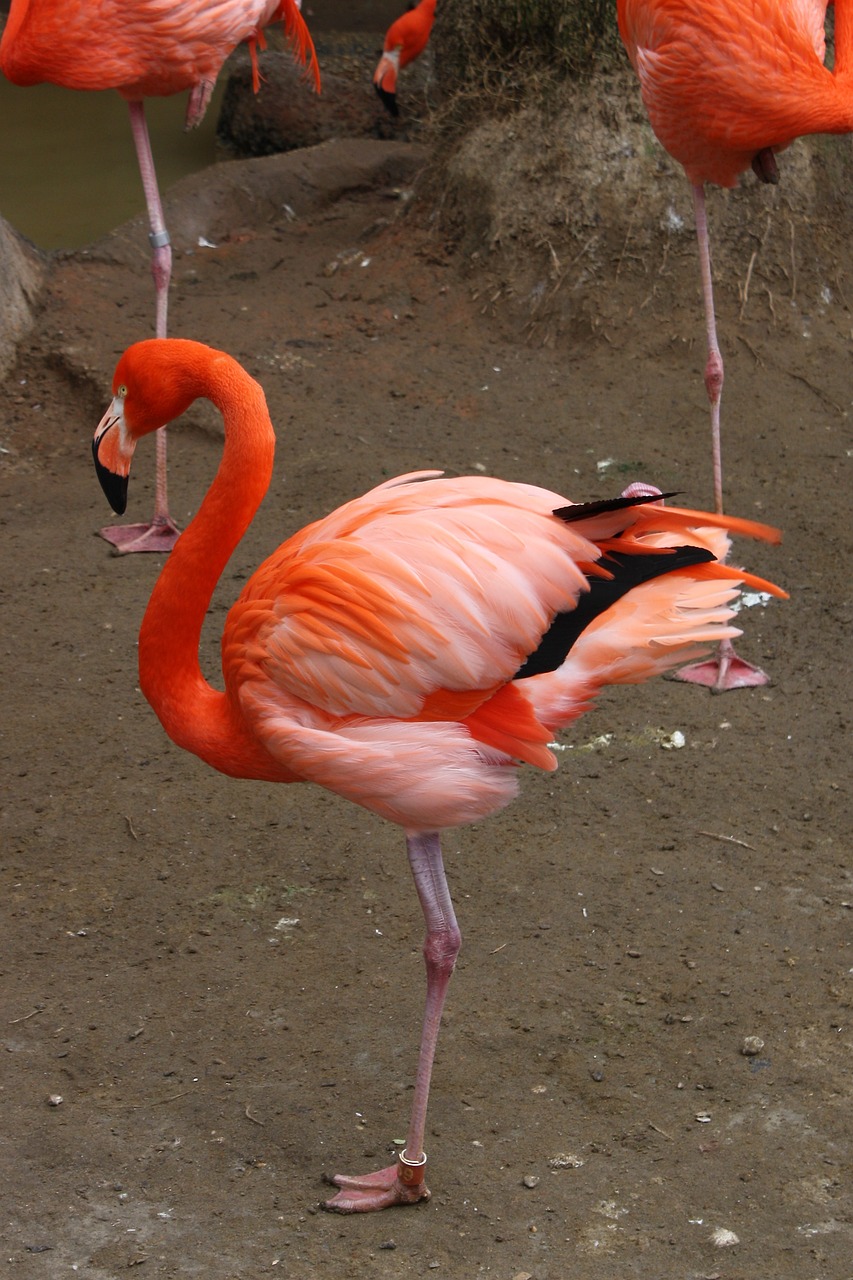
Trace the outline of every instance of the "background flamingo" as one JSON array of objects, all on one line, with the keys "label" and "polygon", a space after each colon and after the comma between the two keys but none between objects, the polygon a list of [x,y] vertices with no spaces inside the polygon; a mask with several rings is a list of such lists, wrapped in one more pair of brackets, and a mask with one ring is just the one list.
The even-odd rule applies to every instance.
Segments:
[{"label": "background flamingo", "polygon": [[219,470],[196,515],[162,569],[144,617],[139,640],[140,685],[172,740],[228,775],[282,782],[313,781],[402,826],[426,926],[427,997],[407,1147],[394,1165],[363,1177],[336,1176],[332,1210],[366,1211],[426,1198],[423,1141],[430,1080],[443,1003],[461,940],[442,862],[439,830],[494,814],[516,796],[520,761],[553,771],[557,763],[548,745],[556,731],[576,719],[605,684],[643,681],[723,636],[731,636],[732,601],[743,582],[783,592],[717,560],[729,547],[725,529],[777,542],[777,531],[745,521],[664,507],[650,487],[616,500],[575,505],[541,488],[483,477],[448,479],[427,471],[392,479],[290,537],[257,569],[228,614],[221,643],[225,692],[210,687],[198,666],[200,632],[216,582],[264,496],[272,473],[274,436],[261,387],[230,357],[196,342],[154,339],[131,346],[117,364],[112,403],[95,431],[93,449],[98,475],[115,510],[123,512],[136,441],[179,415],[200,395],[209,398],[223,414],[226,441]]},{"label": "background flamingo", "polygon": [[382,54],[374,74],[373,81],[377,93],[388,111],[395,117],[399,115],[396,94],[397,77],[400,70],[416,59],[424,50],[429,40],[435,16],[436,0],[420,0],[420,2],[392,23],[385,36]]},{"label": "background flamingo", "polygon": [[[248,41],[255,68],[255,88],[259,87],[255,48],[264,44],[264,27],[281,19],[296,56],[307,65],[319,88],[319,72],[311,38],[299,11],[299,0],[181,0],[167,5],[151,0],[104,0],[96,5],[77,0],[13,0],[0,45],[0,68],[14,84],[25,86],[46,82],[77,90],[116,89],[128,102],[133,136],[148,213],[156,298],[155,331],[158,337],[166,337],[168,297],[172,258],[144,111],[144,98],[190,91],[186,119],[188,129],[201,123],[223,62],[240,42]],[[168,512],[165,428],[157,439],[155,510],[151,522],[103,528],[101,534],[121,552],[170,551],[179,533]]]},{"label": "background flamingo", "polygon": [[[717,341],[704,187],[706,181],[733,188],[740,174],[751,166],[762,182],[779,180],[774,156],[799,136],[817,133],[845,133],[853,130],[853,4],[848,0],[835,3],[835,64],[832,72],[824,66],[826,0],[640,0],[617,0],[620,34],[639,78],[643,100],[656,135],[668,152],[682,164],[692,186],[704,300],[708,353],[704,379],[711,410],[715,511],[723,510],[720,432],[720,400],[723,383],[723,362]],[[767,683],[766,673],[737,657],[729,641],[724,641],[715,659],[682,669],[676,678],[711,686],[715,691]]]}]

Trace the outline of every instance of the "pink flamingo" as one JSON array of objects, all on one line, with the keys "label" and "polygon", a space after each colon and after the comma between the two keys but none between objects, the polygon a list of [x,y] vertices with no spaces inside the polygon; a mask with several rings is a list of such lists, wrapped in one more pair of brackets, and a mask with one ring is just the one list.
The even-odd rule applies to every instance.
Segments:
[{"label": "pink flamingo", "polygon": [[[204,115],[223,62],[239,43],[247,40],[255,67],[255,88],[259,87],[255,48],[264,46],[264,27],[281,19],[296,56],[305,63],[319,88],[319,71],[311,39],[299,9],[300,0],[177,0],[169,5],[148,0],[103,0],[95,5],[84,0],[13,0],[0,45],[0,69],[15,84],[25,86],[46,82],[77,90],[115,89],[128,101],[132,131],[148,213],[156,303],[155,331],[158,337],[166,337],[168,296],[172,259],[145,116],[144,99],[150,96],[167,96],[189,89],[186,128],[197,127]],[[155,512],[151,522],[109,526],[99,532],[121,552],[170,551],[180,532],[169,515],[167,493],[166,428],[157,437]]]},{"label": "pink flamingo", "polygon": [[435,16],[436,0],[421,0],[392,23],[385,36],[382,55],[373,76],[374,87],[386,109],[395,117],[399,115],[396,93],[397,77],[401,70],[421,55],[429,40]]},{"label": "pink flamingo", "polygon": [[[853,5],[850,0],[836,0],[835,65],[831,72],[824,65],[826,0],[646,0],[618,0],[617,14],[621,36],[639,79],[643,99],[654,132],[669,154],[682,165],[692,186],[703,290],[708,354],[704,377],[711,413],[715,511],[723,510],[720,428],[720,401],[725,371],[717,340],[704,184],[734,187],[740,174],[751,167],[763,182],[778,182],[775,154],[800,136],[817,133],[846,133],[853,130]],[[767,684],[767,674],[737,656],[727,639],[713,659],[678,671],[676,678],[709,686],[713,691]]]},{"label": "pink flamingo", "polygon": [[220,468],[194,519],[181,536],[154,587],[138,638],[140,687],[174,742],[230,776],[281,782],[312,781],[403,827],[410,865],[426,923],[426,1002],[413,1102],[405,1149],[391,1166],[363,1176],[334,1176],[338,1190],[326,1207],[343,1212],[369,1211],[428,1198],[423,1143],[429,1090],[441,1014],[461,939],[443,865],[439,832],[496,813],[518,794],[520,762],[555,770],[552,736],[586,710],[604,684],[642,682],[722,637],[735,636],[730,605],[743,582],[784,596],[779,589],[719,561],[729,548],[725,529],[776,543],[779,532],[753,522],[663,506],[659,491],[643,485],[618,499],[576,505],[542,488],[479,476],[451,479],[426,471],[390,480],[293,535],[258,567],[227,615],[221,646],[225,691],[210,687],[199,668],[199,638],[214,587],[269,487],[275,439],[262,389],[230,356],[192,341],[151,339],[128,348],[116,367],[112,402],[94,433],[93,450],[99,479],[115,511],[123,513],[133,452],[140,438],[179,416],[198,397],[207,397],[222,412],[226,437]]}]

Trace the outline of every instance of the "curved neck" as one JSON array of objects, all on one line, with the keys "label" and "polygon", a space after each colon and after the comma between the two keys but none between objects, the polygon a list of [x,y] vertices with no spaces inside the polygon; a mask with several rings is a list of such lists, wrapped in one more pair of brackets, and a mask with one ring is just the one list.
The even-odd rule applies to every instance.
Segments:
[{"label": "curved neck", "polygon": [[19,33],[23,27],[28,8],[27,0],[18,0],[17,4],[12,2],[0,40],[0,68],[13,83],[22,83],[15,77],[24,74],[18,64],[18,51],[15,46]]},{"label": "curved neck", "polygon": [[172,740],[221,771],[236,776],[281,779],[282,771],[249,733],[230,695],[211,688],[199,666],[199,644],[204,620],[217,583],[231,555],[247,529],[270,484],[274,450],[274,434],[261,389],[236,363],[214,362],[200,374],[195,397],[208,397],[223,414],[226,441],[218,472],[197,513],[174,547],[155,585],[141,627],[139,639],[140,686]]}]

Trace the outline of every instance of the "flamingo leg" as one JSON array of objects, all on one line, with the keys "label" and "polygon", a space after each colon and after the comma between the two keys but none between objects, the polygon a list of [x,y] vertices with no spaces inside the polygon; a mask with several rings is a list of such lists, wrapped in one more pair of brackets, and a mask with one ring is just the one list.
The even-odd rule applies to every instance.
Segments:
[{"label": "flamingo leg", "polygon": [[[704,381],[710,405],[715,513],[723,513],[720,403],[724,379],[723,362],[717,339],[711,268],[710,247],[703,184],[692,186],[705,312],[708,355],[704,375]],[[740,658],[735,652],[730,639],[720,643],[715,657],[683,667],[672,675],[671,679],[703,685],[718,693],[737,688],[762,686],[769,683],[769,677],[759,668]]]},{"label": "flamingo leg", "polygon": [[426,935],[423,952],[426,966],[427,991],[414,1095],[405,1148],[395,1164],[376,1172],[361,1176],[336,1175],[329,1180],[340,1189],[323,1207],[342,1213],[367,1212],[429,1198],[430,1193],[423,1179],[426,1156],[423,1145],[431,1077],[445,999],[461,943],[461,938],[444,870],[438,833],[407,836],[407,852],[426,924]]},{"label": "flamingo leg", "polygon": [[712,456],[715,512],[719,514],[723,512],[720,416],[720,403],[724,380],[723,362],[717,339],[709,240],[705,202],[704,188],[701,184],[692,186],[696,230],[698,243],[706,326],[708,355],[704,375],[704,380],[711,411]]},{"label": "flamingo leg", "polygon": [[[158,338],[165,338],[167,333],[168,294],[172,265],[172,254],[168,231],[165,223],[142,100],[129,102],[131,125],[149,218],[149,238],[152,248],[152,268],[156,297],[155,333]],[[122,554],[137,552],[169,552],[179,536],[179,530],[168,514],[167,485],[166,427],[156,432],[156,471],[154,516],[149,523],[106,526],[99,533]]]}]

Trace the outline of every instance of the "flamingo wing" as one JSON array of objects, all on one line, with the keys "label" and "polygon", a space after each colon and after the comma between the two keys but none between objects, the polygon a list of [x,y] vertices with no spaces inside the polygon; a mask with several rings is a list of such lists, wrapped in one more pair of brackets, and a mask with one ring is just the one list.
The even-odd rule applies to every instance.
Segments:
[{"label": "flamingo wing", "polygon": [[465,718],[512,677],[539,642],[555,614],[577,598],[588,584],[578,564],[598,556],[593,543],[552,516],[565,499],[541,489],[481,478],[416,482],[419,477],[402,477],[359,498],[290,539],[257,571],[230,613],[223,642],[223,667],[234,683],[261,675],[268,685],[332,717]]},{"label": "flamingo wing", "polygon": [[[717,564],[705,540],[689,536],[698,514],[674,508],[624,511],[634,500],[573,506],[553,492],[487,478],[428,479],[423,474],[398,478],[353,501],[290,539],[258,569],[229,614],[223,638],[223,667],[229,697],[264,748],[294,776],[312,780],[414,831],[434,830],[477,820],[509,803],[517,791],[515,761],[552,769],[557,765],[548,745],[554,729],[574,718],[609,678],[608,663],[618,662],[614,680],[642,679],[641,664],[663,670],[675,664],[685,644],[719,636],[731,615],[729,581],[744,576]],[[565,654],[578,639],[570,620],[590,582],[627,574],[627,584],[599,602],[609,622],[591,654],[571,664]],[[700,585],[690,620],[679,616],[679,592],[645,580],[678,577],[680,565],[695,580],[707,571],[724,582],[710,594]],[[649,603],[629,633],[622,630],[631,598],[640,591]],[[702,514],[711,524],[741,526],[755,536],[776,536],[762,527]],[[583,634],[594,625],[597,606],[582,621]]]},{"label": "flamingo wing", "polygon": [[296,56],[307,65],[316,83],[318,75],[313,46],[295,0],[136,0],[132,6],[120,0],[103,0],[97,5],[76,4],[61,6],[54,0],[14,0],[0,47],[0,66],[9,79],[21,86],[47,82],[78,90],[116,89],[129,99],[171,95],[216,78],[227,56],[243,41],[254,41],[268,23],[281,19]]}]

